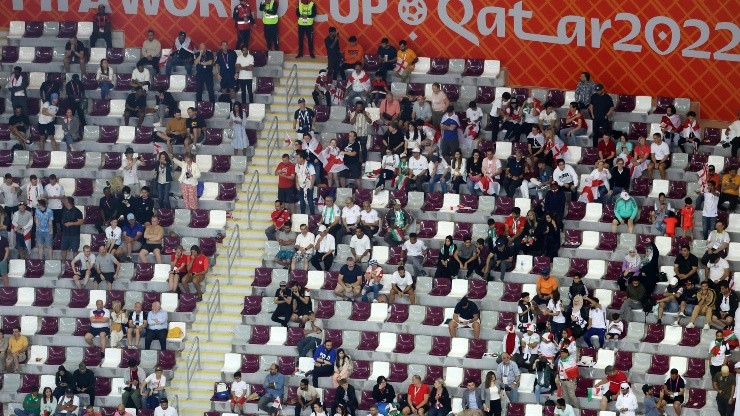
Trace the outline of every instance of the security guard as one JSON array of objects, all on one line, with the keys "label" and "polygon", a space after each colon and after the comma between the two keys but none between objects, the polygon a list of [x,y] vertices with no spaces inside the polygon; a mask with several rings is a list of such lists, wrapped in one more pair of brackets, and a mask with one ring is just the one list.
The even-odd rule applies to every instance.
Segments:
[{"label": "security guard", "polygon": [[250,5],[248,4],[247,0],[240,0],[240,2],[234,9],[232,17],[234,19],[237,31],[237,41],[235,49],[240,51],[243,44],[249,47],[251,33],[251,29],[254,24],[254,20]]},{"label": "security guard", "polygon": [[313,25],[316,14],[316,6],[312,0],[300,0],[296,9],[296,12],[298,20],[299,50],[297,58],[303,57],[303,41],[306,36],[308,44],[311,58],[315,58],[314,51],[314,46]]},{"label": "security guard", "polygon": [[278,30],[278,0],[269,0],[261,3],[259,9],[262,13],[262,18],[264,26],[264,33],[268,50],[272,50],[279,51]]}]

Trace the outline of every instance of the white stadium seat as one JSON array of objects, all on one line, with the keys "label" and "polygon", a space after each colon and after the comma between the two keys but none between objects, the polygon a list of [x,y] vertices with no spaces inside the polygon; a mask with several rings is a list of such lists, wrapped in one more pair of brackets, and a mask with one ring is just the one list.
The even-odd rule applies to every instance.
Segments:
[{"label": "white stadium seat", "polygon": [[500,61],[496,60],[485,60],[484,63],[483,74],[482,72],[481,77],[491,78],[495,78],[499,75],[501,68]]}]

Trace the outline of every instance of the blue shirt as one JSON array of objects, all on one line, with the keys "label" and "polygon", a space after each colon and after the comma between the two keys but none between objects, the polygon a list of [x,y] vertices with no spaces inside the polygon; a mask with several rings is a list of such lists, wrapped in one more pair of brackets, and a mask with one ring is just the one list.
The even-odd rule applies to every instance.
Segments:
[{"label": "blue shirt", "polygon": [[322,359],[328,361],[333,365],[335,364],[337,354],[335,349],[327,350],[324,345],[319,345],[321,346],[317,347],[314,353],[314,360]]},{"label": "blue shirt", "polygon": [[131,224],[127,222],[122,228],[123,235],[125,235],[131,237],[135,237],[137,233],[141,232],[141,237],[138,238],[141,239],[145,230],[143,226],[137,222],[132,226]]},{"label": "blue shirt", "polygon": [[159,312],[149,311],[147,317],[147,321],[149,329],[156,330],[168,329],[168,313],[161,308]]},{"label": "blue shirt", "polygon": [[[454,139],[458,138],[458,132],[456,128],[452,130],[442,130],[442,139]],[[444,120],[441,124],[447,126],[454,126],[459,127],[459,123],[456,119],[456,114]]]},{"label": "blue shirt", "polygon": [[[263,387],[265,387],[267,396],[278,397],[282,397],[284,393],[284,388],[285,380],[283,374],[279,373],[274,375],[270,374],[267,375],[263,384]],[[274,383],[274,388],[267,387],[272,383]]]},{"label": "blue shirt", "polygon": [[35,216],[38,221],[37,232],[44,233],[48,233],[52,230],[50,224],[53,219],[53,214],[52,210],[47,208],[45,211],[38,209],[35,210]]}]

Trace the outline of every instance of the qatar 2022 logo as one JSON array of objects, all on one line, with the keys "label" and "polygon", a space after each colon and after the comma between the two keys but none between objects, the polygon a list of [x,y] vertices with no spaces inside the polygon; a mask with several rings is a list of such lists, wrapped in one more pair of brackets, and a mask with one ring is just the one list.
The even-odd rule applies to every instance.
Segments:
[{"label": "qatar 2022 logo", "polygon": [[398,13],[402,21],[413,26],[418,26],[424,22],[428,14],[428,9],[424,0],[399,0],[398,9]]}]

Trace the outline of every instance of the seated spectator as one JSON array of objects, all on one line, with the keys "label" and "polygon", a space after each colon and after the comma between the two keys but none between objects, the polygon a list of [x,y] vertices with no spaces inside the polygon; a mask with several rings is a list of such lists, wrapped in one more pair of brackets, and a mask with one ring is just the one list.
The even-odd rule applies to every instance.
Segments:
[{"label": "seated spectator", "polygon": [[[62,397],[65,393],[66,388],[74,386],[74,381],[72,373],[68,372],[64,366],[60,365],[57,372],[55,374],[55,387],[53,393],[54,398],[57,400]],[[3,362],[4,365],[4,359]]]},{"label": "seated spectator", "polygon": [[[716,255],[723,258],[727,256],[729,245],[731,241],[730,234],[725,229],[725,223],[721,220],[716,220],[715,229],[708,233],[708,237],[706,240],[706,244],[707,250],[700,260],[702,264],[706,266],[711,256]],[[705,276],[707,270],[705,268]]]},{"label": "seated spectator", "polygon": [[616,401],[619,394],[622,383],[627,383],[628,381],[627,376],[621,371],[614,368],[614,367],[610,365],[605,368],[605,377],[594,385],[595,388],[604,385],[608,386],[607,390],[603,395],[600,407],[602,412],[606,410],[609,402]]},{"label": "seated spectator", "polygon": [[[165,388],[167,383],[166,378],[163,374],[163,369],[158,366],[154,368],[154,373],[150,374],[144,379],[142,393],[142,403],[145,408],[155,408],[158,406],[153,406],[154,403],[159,403],[162,399],[166,398],[166,393]],[[233,390],[233,383],[232,385],[232,392]]]},{"label": "seated spectator", "polygon": [[271,214],[271,219],[272,225],[265,230],[265,234],[268,240],[275,241],[277,232],[283,229],[283,225],[291,219],[292,213],[284,205],[283,201],[279,200],[275,200],[275,208]]},{"label": "seated spectator", "polygon": [[[79,64],[81,74],[86,74],[86,65],[89,59],[89,51],[79,39],[75,35],[66,43],[63,61],[63,65],[65,73],[71,73],[70,64],[75,63]],[[90,46],[94,48],[94,43]]]},{"label": "seated spectator", "polygon": [[613,167],[610,172],[609,186],[609,190],[606,202],[609,203],[613,203],[616,198],[615,196],[621,194],[622,191],[628,191],[631,183],[631,176],[630,169],[624,166],[626,163],[624,158],[620,158],[616,159],[616,166]]},{"label": "seated spectator", "polygon": [[[516,255],[514,247],[507,244],[505,239],[497,239],[495,249],[492,253],[493,257],[491,263],[491,270],[500,272],[500,279],[503,283],[505,274],[513,270],[514,268],[514,263]],[[489,269],[484,269],[485,278],[490,281],[495,281],[495,277],[489,276]]]},{"label": "seated spectator", "polygon": [[554,292],[558,291],[558,280],[552,276],[549,269],[544,269],[536,284],[537,295],[533,298],[533,302],[540,306],[545,305],[550,301]]},{"label": "seated spectator", "polygon": [[668,221],[668,223],[664,222],[669,218],[669,213],[673,212],[669,209],[669,204],[665,199],[665,194],[661,193],[658,200],[655,203],[655,208],[650,214],[650,221],[655,229],[662,235],[666,235],[669,224],[672,228],[670,237],[675,236],[675,227],[679,221],[674,216],[670,217],[674,219]]},{"label": "seated spectator", "polygon": [[415,304],[415,292],[413,279],[410,273],[406,271],[404,266],[399,266],[396,272],[394,272],[391,278],[391,286],[389,303],[393,305],[396,295],[402,298],[407,295],[411,304]]},{"label": "seated spectator", "polygon": [[144,226],[140,224],[136,221],[136,217],[132,212],[126,215],[127,223],[122,227],[123,239],[123,245],[120,246],[116,252],[116,256],[121,257],[125,257],[125,261],[131,261],[131,255],[134,253],[138,253],[141,248],[141,239],[144,234]]},{"label": "seated spectator", "polygon": [[[377,104],[380,111],[380,117],[379,122],[383,128],[395,124],[397,127],[397,123],[399,119],[401,111],[400,102],[394,98],[393,92],[387,92],[384,99]],[[394,153],[396,153],[395,146],[388,146],[394,148]],[[403,144],[403,139],[399,141]],[[398,135],[402,137],[402,134]],[[398,127],[395,129],[398,130]]]},{"label": "seated spectator", "polygon": [[[689,111],[686,115],[686,117],[683,123],[676,127],[676,130],[680,130],[678,133],[679,137],[678,142],[678,146],[682,152],[687,153],[685,146],[688,142],[694,149],[694,151],[698,150],[699,142],[701,140],[700,133],[700,127],[696,118],[696,113],[693,111]],[[677,117],[679,122],[681,117]],[[668,145],[672,144],[669,140]],[[675,135],[673,137],[675,140]]]},{"label": "seated spectator", "polygon": [[695,284],[699,282],[698,271],[699,259],[694,254],[690,252],[690,247],[686,244],[681,247],[679,251],[679,255],[677,255],[674,261],[674,272],[681,285],[686,281],[690,280]]},{"label": "seated spectator", "polygon": [[427,157],[421,155],[421,149],[415,146],[412,150],[412,156],[408,162],[408,166],[410,173],[408,176],[409,184],[411,188],[410,190],[423,191],[422,183],[429,181],[429,163]]},{"label": "seated spectator", "polygon": [[[111,340],[110,345],[113,348],[122,348],[120,343],[124,336],[124,331],[128,322],[128,313],[124,309],[123,311],[121,301],[117,300],[112,301],[111,320],[111,326],[110,327],[111,331],[110,336]],[[113,257],[111,254],[107,256]]]},{"label": "seated spectator", "polygon": [[711,325],[718,329],[723,329],[728,326],[731,326],[734,320],[735,313],[738,307],[738,297],[736,293],[729,288],[729,284],[727,281],[719,282],[719,293],[717,293],[717,298],[712,319]]},{"label": "seated spectator", "polygon": [[67,146],[67,151],[75,151],[73,144],[81,140],[80,133],[80,121],[74,114],[72,108],[67,108],[64,115],[59,121],[59,123],[62,127],[63,140]]},{"label": "seated spectator", "polygon": [[[101,245],[99,248],[99,253],[97,257],[95,257],[91,254],[94,259],[93,267],[95,272],[93,275],[93,287],[96,291],[102,281],[106,281],[107,290],[112,290],[112,285],[114,281],[119,275],[121,267],[120,263],[113,254],[108,253],[105,246]],[[79,275],[74,275],[77,279],[75,283],[79,282]],[[84,287],[89,274],[89,273],[86,273],[85,282]],[[79,260],[84,263],[84,260]]]},{"label": "seated spectator", "polygon": [[571,102],[565,120],[565,124],[559,134],[562,141],[566,143],[575,143],[575,138],[582,135],[585,135],[587,131],[587,125],[583,115],[579,109],[579,104],[576,102]]},{"label": "seated spectator", "polygon": [[728,202],[730,212],[734,212],[738,205],[740,185],[740,177],[737,173],[737,168],[733,167],[729,167],[727,173],[722,176],[721,187],[721,192],[719,197],[718,206],[720,210],[729,210],[724,206],[725,202]]},{"label": "seated spectator", "polygon": [[138,197],[131,198],[131,206],[135,215],[136,219],[146,227],[150,226],[154,212],[154,201],[150,196],[151,194],[149,186],[144,186],[140,189]]},{"label": "seated spectator", "polygon": [[731,269],[728,262],[716,253],[709,256],[707,264],[704,273],[705,279],[708,283],[710,288],[716,291],[719,291],[719,285],[723,282],[730,282]]},{"label": "seated spectator", "polygon": [[[514,155],[507,160],[507,164],[506,173],[502,185],[506,192],[507,196],[514,197],[517,189],[519,189],[523,181],[525,161],[521,150],[517,149]],[[528,193],[527,195],[521,195],[524,197],[528,197]]]},{"label": "seated spectator", "polygon": [[[404,251],[408,251],[407,245],[404,241],[404,237],[409,227],[414,223],[414,219],[406,210],[402,208],[400,200],[395,199],[392,203],[393,209],[389,209],[385,216],[384,224],[387,231],[384,240],[389,246],[394,247],[401,245],[404,247]],[[418,251],[427,249],[422,241],[420,245],[416,245],[416,234],[412,232],[409,236],[410,244],[415,246],[412,248],[413,256],[417,257],[423,255]],[[415,273],[423,273],[422,262],[414,264]]]},{"label": "seated spectator", "polygon": [[183,160],[181,161],[175,158],[172,159],[173,163],[182,169],[181,174],[179,179],[181,191],[186,209],[198,209],[198,200],[197,187],[201,173],[199,168],[192,154],[187,153],[183,156]]},{"label": "seated spectator", "polygon": [[186,123],[186,119],[182,118],[181,110],[177,109],[173,112],[173,117],[168,120],[166,128],[164,132],[160,131],[156,131],[156,137],[155,141],[162,141],[166,143],[168,154],[174,154],[174,150],[173,145],[182,145],[185,143],[188,131]]},{"label": "seated spectator", "polygon": [[[676,295],[677,300],[679,303],[679,308],[678,315],[675,322],[672,323],[673,326],[680,326],[680,320],[684,317],[693,315],[693,312],[699,303],[699,290],[695,285],[693,280],[688,279],[684,281],[684,286]],[[702,296],[706,297],[706,293]]]},{"label": "seated spectator", "polygon": [[666,170],[671,167],[671,158],[669,145],[663,141],[662,135],[656,132],[653,136],[653,142],[650,147],[650,162],[647,167],[648,178],[653,179],[653,171],[656,167],[659,171],[661,179],[665,180],[667,176]]},{"label": "seated spectator", "polygon": [[[358,406],[356,394],[353,386],[350,385],[347,378],[343,378],[339,380],[333,406],[333,413],[339,411],[338,407],[343,408],[344,412],[339,413],[346,416],[349,415],[353,415]],[[346,363],[351,365],[352,363],[351,359],[346,355]],[[337,359],[337,368],[339,365],[339,356]],[[335,370],[335,375],[337,374]]]},{"label": "seated spectator", "polygon": [[59,399],[55,415],[75,416],[79,414],[79,409],[80,405],[79,398],[74,394],[74,390],[71,388],[67,388],[64,395]]},{"label": "seated spectator", "polygon": [[100,345],[101,357],[104,357],[107,342],[107,338],[110,333],[110,311],[104,307],[104,303],[99,298],[96,302],[96,308],[92,309],[89,314],[91,327],[89,332],[85,334],[85,340],[90,347],[94,347],[94,337],[100,337]]},{"label": "seated spectator", "polygon": [[315,311],[310,311],[308,321],[304,324],[303,329],[304,338],[298,343],[297,348],[299,357],[313,356],[313,353],[317,346],[322,344],[324,339],[323,322],[321,319],[316,318]]},{"label": "seated spectator", "polygon": [[428,411],[431,390],[430,390],[429,386],[423,383],[419,375],[412,376],[412,381],[409,385],[407,392],[408,397],[406,406],[401,409],[402,414],[405,416],[411,415],[422,416]]},{"label": "seated spectator", "polygon": [[628,286],[629,280],[634,276],[639,275],[642,262],[642,260],[635,247],[630,247],[624,257],[622,264],[622,273],[618,282],[621,291],[625,291]]},{"label": "seated spectator", "polygon": [[311,263],[316,270],[330,271],[336,249],[335,237],[328,233],[327,225],[321,224],[318,229],[319,233],[314,241],[313,245],[315,249],[315,252],[311,258]]},{"label": "seated spectator", "polygon": [[[363,70],[363,66],[362,62],[358,62],[351,66],[346,67],[355,69],[350,73],[349,80],[347,81],[345,98],[347,107],[350,108],[354,106],[357,100],[361,101],[366,105],[371,86],[370,76]],[[346,78],[346,73],[342,69],[342,75]],[[348,65],[346,62],[343,66]]]},{"label": "seated spectator", "polygon": [[380,292],[383,288],[382,280],[383,276],[383,269],[379,265],[377,260],[371,259],[368,267],[365,273],[365,278],[362,299],[363,302],[376,302]]},{"label": "seated spectator", "polygon": [[700,288],[696,295],[697,305],[693,309],[689,322],[686,327],[692,329],[695,325],[695,321],[701,313],[705,316],[705,324],[703,329],[707,330],[710,329],[710,323],[712,318],[717,297],[715,291],[709,287],[709,282],[705,280],[700,284]]},{"label": "seated spectator", "polygon": [[643,310],[643,302],[648,295],[644,287],[637,277],[629,277],[629,285],[624,288],[626,293],[624,296],[622,305],[620,309],[619,314],[629,321],[632,315],[633,310]]},{"label": "seated spectator", "polygon": [[296,322],[302,325],[306,324],[310,318],[312,313],[312,301],[305,287],[298,281],[293,281],[291,289],[292,293],[292,304],[291,302],[292,310],[291,321]]},{"label": "seated spectator", "polygon": [[394,387],[389,383],[386,377],[381,375],[382,376],[378,376],[376,385],[373,388],[372,394],[375,404],[371,406],[376,408],[378,414],[386,416],[396,400],[396,395]]},{"label": "seated spectator", "polygon": [[179,292],[179,287],[180,281],[187,273],[187,269],[188,257],[185,253],[182,245],[178,245],[174,252],[172,253],[170,263],[171,268],[168,277],[169,293],[175,293]]},{"label": "seated spectator", "polygon": [[[176,114],[181,112],[179,108],[178,103],[170,93],[163,88],[156,91],[155,92],[156,115],[157,121],[153,123],[154,128],[163,125],[165,117],[175,117]],[[181,132],[185,129],[179,129],[178,132]],[[168,152],[171,154],[174,152]]]},{"label": "seated spectator", "polygon": [[4,364],[5,373],[11,373],[20,371],[19,365],[25,362],[27,357],[27,352],[30,347],[28,339],[25,335],[21,335],[21,331],[20,327],[13,328],[12,333],[7,341],[4,336],[0,336],[0,358],[2,358],[2,362],[0,362],[0,370]]},{"label": "seated spectator", "polygon": [[361,178],[362,148],[358,140],[357,133],[353,131],[350,131],[348,137],[348,143],[340,153],[347,169],[340,172],[339,175],[340,186],[347,187],[348,180],[358,181]]},{"label": "seated spectator", "polygon": [[664,312],[674,313],[678,312],[679,308],[678,300],[683,291],[683,287],[679,285],[678,279],[674,278],[669,278],[668,285],[661,298],[656,301],[658,309],[657,320],[657,324],[662,325],[662,317]]},{"label": "seated spectator", "polygon": [[138,349],[140,344],[140,338],[146,334],[148,312],[143,311],[141,302],[136,302],[133,311],[129,314],[129,318],[127,328],[127,344],[129,349]]},{"label": "seated spectator", "polygon": [[205,136],[204,130],[206,127],[206,121],[199,115],[194,107],[190,107],[186,110],[188,117],[186,120],[186,126],[187,130],[184,142],[185,155],[196,152],[196,145],[201,143]]},{"label": "seated spectator", "polygon": [[679,374],[677,369],[673,368],[670,371],[670,375],[664,384],[660,393],[660,397],[658,403],[658,407],[659,411],[664,412],[665,410],[665,406],[669,404],[672,405],[677,416],[682,415],[681,407],[685,400],[684,396],[684,392],[686,385],[684,379]]},{"label": "seated spectator", "polygon": [[464,236],[463,243],[458,249],[454,251],[453,260],[457,263],[459,270],[464,270],[468,279],[476,272],[480,265],[480,253],[478,247],[474,246],[472,242],[472,238],[469,236]]},{"label": "seated spectator", "polygon": [[616,148],[616,143],[612,139],[611,132],[603,132],[602,139],[598,145],[598,151],[599,159],[603,161],[609,168],[615,164],[613,162],[617,155]]},{"label": "seated spectator", "polygon": [[82,416],[102,416],[100,412],[95,412],[95,409],[93,405],[87,405],[82,413]]},{"label": "seated spectator", "polygon": [[[159,218],[156,216],[152,216],[149,223],[145,228],[143,236],[145,240],[145,242],[139,252],[139,259],[140,263],[148,263],[148,255],[150,252],[154,254],[155,263],[162,263],[162,258],[161,253],[163,240],[165,231],[163,227],[159,225]],[[143,188],[141,192],[145,192]]]},{"label": "seated spectator", "polygon": [[623,224],[627,224],[629,234],[633,233],[634,227],[634,222],[639,214],[639,209],[635,200],[627,191],[623,191],[614,206],[614,219],[612,222],[611,232],[616,233],[619,225]]},{"label": "seated spectator", "polygon": [[28,115],[24,114],[22,106],[15,106],[13,115],[9,118],[8,122],[11,138],[17,140],[20,147],[24,150],[26,149],[26,145],[31,143],[27,132],[31,124]]},{"label": "seated spectator", "polygon": [[443,243],[439,253],[439,258],[437,261],[437,269],[434,275],[435,278],[442,277],[449,279],[457,278],[457,273],[459,270],[459,264],[455,259],[455,255],[457,252],[457,246],[452,240],[452,236],[448,235]]},{"label": "seated spectator", "polygon": [[598,337],[600,347],[605,345],[605,338],[607,325],[606,316],[606,306],[602,306],[599,301],[590,297],[582,298],[590,304],[590,308],[588,314],[588,327],[583,334],[584,341],[588,347],[593,348],[592,339],[593,335]]},{"label": "seated spectator", "polygon": [[53,396],[52,388],[47,386],[48,387],[44,387],[43,391],[40,395],[40,402],[39,415],[51,415],[56,412],[57,404],[57,399]]},{"label": "seated spectator", "polygon": [[149,88],[151,84],[151,76],[149,70],[145,66],[147,62],[145,59],[142,59],[137,62],[135,70],[132,73],[130,85],[134,90],[138,87],[142,88],[145,94],[149,91]]},{"label": "seated spectator", "polygon": [[609,170],[606,168],[606,163],[602,160],[598,160],[593,171],[588,175],[584,181],[584,185],[579,198],[579,202],[587,203],[595,201],[604,203],[609,195],[611,174]]},{"label": "seated spectator", "polygon": [[300,382],[299,388],[297,390],[297,402],[295,406],[295,416],[310,416],[313,411],[313,406],[319,403],[318,391],[311,385],[309,383],[308,379],[304,378]]},{"label": "seated spectator", "polygon": [[334,364],[337,358],[337,351],[332,348],[332,340],[325,340],[324,344],[317,347],[313,355],[314,361],[314,368],[306,373],[306,377],[312,376],[312,381],[313,387],[318,388],[318,377],[328,377],[333,375],[334,371]]},{"label": "seated spectator", "polygon": [[136,359],[129,359],[127,363],[128,367],[124,374],[124,382],[125,386],[122,393],[122,402],[126,407],[138,409],[142,408],[142,396],[141,392],[144,388],[144,381],[146,377],[145,371],[140,367]]},{"label": "seated spectator", "polygon": [[[178,416],[177,410],[173,407],[169,406],[168,398],[166,396],[160,400],[160,406],[154,409],[154,416]],[[120,415],[123,416],[125,415]]]},{"label": "seated spectator", "polygon": [[[85,363],[80,363],[77,370],[73,373],[74,387],[75,385],[74,394],[77,396],[85,394],[89,395],[89,403],[95,403],[95,393],[96,379],[94,373],[86,367]],[[59,399],[59,404],[63,403],[63,399]]]},{"label": "seated spectator", "polygon": [[142,57],[140,63],[151,66],[155,75],[159,75],[159,65],[162,49],[160,41],[156,40],[154,30],[149,29],[147,33],[147,39],[143,43],[141,50],[141,55]]},{"label": "seated spectator", "polygon": [[520,349],[521,353],[513,355],[520,369],[524,369],[531,372],[534,368],[534,364],[539,358],[541,336],[536,331],[536,325],[533,323],[529,323],[526,328],[526,332],[522,337],[520,343]]},{"label": "seated spectator", "polygon": [[159,349],[163,351],[167,349],[167,330],[169,327],[169,321],[167,315],[167,311],[163,310],[159,301],[152,302],[152,309],[147,316],[146,320],[147,324],[146,338],[144,340],[144,348],[148,350],[151,349],[152,343],[156,338],[159,342]]},{"label": "seated spectator", "polygon": [[363,209],[360,213],[359,224],[359,228],[362,229],[364,235],[366,235],[372,243],[373,236],[379,231],[380,220],[377,211],[371,207],[371,201],[363,201]]},{"label": "seated spectator", "polygon": [[276,308],[272,315],[271,320],[282,325],[282,326],[286,327],[292,315],[293,295],[291,289],[287,287],[287,282],[281,281],[274,297],[274,301]]},{"label": "seated spectator", "polygon": [[349,257],[346,259],[346,263],[340,270],[337,285],[334,291],[335,293],[340,299],[353,301],[360,295],[363,281],[362,276],[362,270],[360,266],[356,265],[356,261],[354,257]]},{"label": "seated spectator", "polygon": [[578,197],[578,180],[579,178],[572,166],[566,164],[563,159],[557,159],[557,166],[553,171],[553,181],[564,191],[570,191],[571,195],[571,200],[576,200]]},{"label": "seated spectator", "polygon": [[190,250],[190,254],[187,269],[188,273],[182,278],[182,282],[184,293],[190,293],[189,285],[191,281],[194,286],[197,300],[202,302],[202,290],[201,283],[205,280],[207,272],[209,268],[209,258],[202,254],[201,250],[197,245],[193,245]]},{"label": "seated spectator", "polygon": [[137,117],[137,128],[141,127],[146,113],[146,91],[141,87],[137,86],[134,91],[127,96],[125,104],[124,119],[125,124],[127,127],[131,116]]},{"label": "seated spectator", "polygon": [[480,335],[480,312],[478,306],[473,302],[469,300],[467,296],[464,296],[455,306],[452,320],[449,321],[448,327],[451,338],[455,338],[457,329],[460,328],[472,328],[474,339],[479,339]]},{"label": "seated spectator", "polygon": [[293,258],[296,252],[296,244],[297,234],[291,230],[292,226],[292,221],[286,221],[276,233],[276,238],[280,247],[280,249],[276,255],[274,261],[278,264],[286,268],[290,267]]},{"label": "seated spectator", "polygon": [[308,226],[305,224],[300,224],[300,233],[296,236],[295,247],[295,254],[291,260],[290,269],[296,269],[296,265],[298,261],[303,261],[303,268],[307,270],[309,261],[313,256],[315,248],[314,244],[317,237],[312,233],[308,231]]},{"label": "seated spectator", "polygon": [[[341,210],[340,221],[340,225],[335,234],[335,239],[341,243],[346,235],[351,235],[354,240],[359,223],[361,208],[354,201],[353,197],[348,197],[345,202],[345,206]],[[362,254],[361,250],[356,254]],[[357,261],[361,261],[358,257]],[[369,237],[368,239],[368,246],[369,244]]]}]

